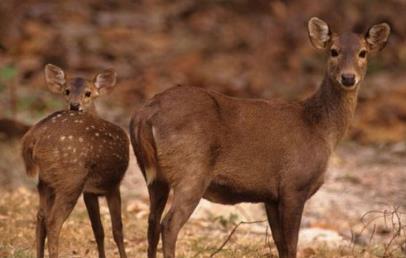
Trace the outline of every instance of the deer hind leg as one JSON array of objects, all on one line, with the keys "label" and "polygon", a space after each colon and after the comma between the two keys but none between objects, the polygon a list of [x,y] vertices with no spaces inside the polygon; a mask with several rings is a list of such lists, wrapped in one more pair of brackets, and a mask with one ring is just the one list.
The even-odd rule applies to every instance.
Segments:
[{"label": "deer hind leg", "polygon": [[82,188],[78,188],[73,191],[64,192],[55,190],[55,199],[48,215],[47,216],[46,226],[48,239],[49,258],[58,258],[58,253],[59,237],[62,226],[65,220],[66,220],[73,209],[81,193]]},{"label": "deer hind leg", "polygon": [[46,234],[46,218],[50,211],[50,207],[52,206],[53,200],[53,193],[52,189],[48,187],[45,183],[40,180],[38,184],[38,189],[40,201],[38,210],[37,214],[36,235],[36,244],[37,258],[44,258],[44,253]]},{"label": "deer hind leg", "polygon": [[304,205],[306,198],[303,197],[308,195],[305,193],[293,193],[295,194],[290,194],[286,197],[282,199],[279,205],[279,213],[281,214],[282,222],[282,226],[283,238],[284,242],[287,252],[283,258],[297,258],[297,251],[298,237]]},{"label": "deer hind leg", "polygon": [[[174,199],[171,207],[162,222],[162,232],[164,256],[166,258],[171,258],[175,257],[175,250],[177,237],[180,230],[187,221],[197,206],[207,188],[209,181],[207,175],[200,176],[202,177],[187,178],[183,178],[182,182],[176,185],[174,189]],[[199,173],[191,173],[193,176]]]},{"label": "deer hind leg", "polygon": [[285,245],[283,232],[282,229],[282,223],[281,218],[278,207],[278,203],[273,202],[265,203],[265,207],[268,220],[271,230],[274,242],[275,242],[279,255],[279,257],[287,257],[287,249]]},{"label": "deer hind leg", "polygon": [[156,258],[157,246],[159,241],[161,226],[160,226],[162,214],[166,205],[169,193],[169,186],[166,182],[154,181],[148,186],[149,195],[150,199],[150,212],[148,220],[148,258]]},{"label": "deer hind leg", "polygon": [[91,223],[92,228],[95,238],[97,245],[99,256],[99,258],[105,258],[104,241],[104,232],[103,227],[100,216],[100,211],[98,199],[98,196],[94,194],[90,193],[84,193],[83,198],[84,196],[84,200],[88,213]]},{"label": "deer hind leg", "polygon": [[106,195],[107,202],[111,218],[113,235],[114,240],[119,250],[120,258],[125,258],[127,257],[125,251],[123,235],[123,229],[121,211],[121,199],[119,187],[116,187],[116,188]]}]

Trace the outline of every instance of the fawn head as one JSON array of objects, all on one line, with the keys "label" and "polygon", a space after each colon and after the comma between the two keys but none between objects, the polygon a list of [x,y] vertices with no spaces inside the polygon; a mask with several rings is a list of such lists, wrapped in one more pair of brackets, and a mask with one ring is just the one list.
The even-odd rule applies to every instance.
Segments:
[{"label": "fawn head", "polygon": [[116,83],[116,73],[112,70],[105,70],[97,74],[96,75],[93,80],[87,80],[80,77],[68,78],[62,69],[52,64],[47,64],[45,68],[45,78],[49,89],[53,92],[63,94],[67,100],[69,109],[76,111],[87,111],[92,107],[94,98],[105,92],[105,91],[114,87]]},{"label": "fawn head", "polygon": [[382,50],[385,46],[390,33],[390,26],[386,23],[377,24],[369,28],[365,35],[361,35],[354,33],[349,33],[337,34],[331,31],[327,23],[316,17],[312,17],[308,23],[308,32],[311,43],[315,48],[327,50],[329,54],[327,72],[330,79],[342,88],[346,90],[354,90],[364,78],[367,67],[367,58],[369,54]]}]

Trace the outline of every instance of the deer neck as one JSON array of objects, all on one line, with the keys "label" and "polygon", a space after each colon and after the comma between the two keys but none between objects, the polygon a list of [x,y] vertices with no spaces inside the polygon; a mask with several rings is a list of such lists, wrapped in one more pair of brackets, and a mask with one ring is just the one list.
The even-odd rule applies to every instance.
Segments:
[{"label": "deer neck", "polygon": [[356,108],[358,91],[358,86],[353,90],[346,90],[342,89],[338,82],[331,80],[327,73],[326,74],[320,88],[315,94],[304,101],[304,115],[306,122],[310,124],[311,126],[319,128],[324,137],[328,143],[332,150],[344,136],[350,125]]}]

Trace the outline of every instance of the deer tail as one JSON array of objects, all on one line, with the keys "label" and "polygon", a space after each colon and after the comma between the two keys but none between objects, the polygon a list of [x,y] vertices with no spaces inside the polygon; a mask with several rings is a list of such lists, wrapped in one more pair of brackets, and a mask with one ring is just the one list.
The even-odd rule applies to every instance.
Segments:
[{"label": "deer tail", "polygon": [[155,179],[156,181],[158,164],[157,159],[156,146],[153,133],[153,129],[152,125],[148,121],[141,117],[136,116],[131,120],[130,127],[130,135],[131,141],[135,155],[137,159],[138,164],[143,174],[148,185],[150,185]]},{"label": "deer tail", "polygon": [[35,138],[31,136],[30,131],[23,137],[22,142],[22,155],[24,162],[26,170],[26,174],[31,177],[35,176],[39,173],[39,169],[35,162],[34,157],[34,152],[35,142],[36,144]]}]

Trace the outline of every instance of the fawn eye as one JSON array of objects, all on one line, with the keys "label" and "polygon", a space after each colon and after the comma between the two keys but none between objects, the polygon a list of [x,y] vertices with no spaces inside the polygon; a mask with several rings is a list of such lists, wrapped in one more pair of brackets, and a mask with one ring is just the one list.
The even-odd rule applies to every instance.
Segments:
[{"label": "fawn eye", "polygon": [[66,89],[64,93],[66,93],[64,94],[68,96],[70,94],[70,90],[68,89]]},{"label": "fawn eye", "polygon": [[365,58],[367,53],[366,50],[362,50],[361,52],[360,50],[359,57],[361,58]]},{"label": "fawn eye", "polygon": [[86,98],[87,97],[90,97],[91,96],[91,92],[89,91],[85,93]]},{"label": "fawn eye", "polygon": [[337,57],[339,53],[338,52],[336,49],[331,49],[331,56],[333,57]]}]

